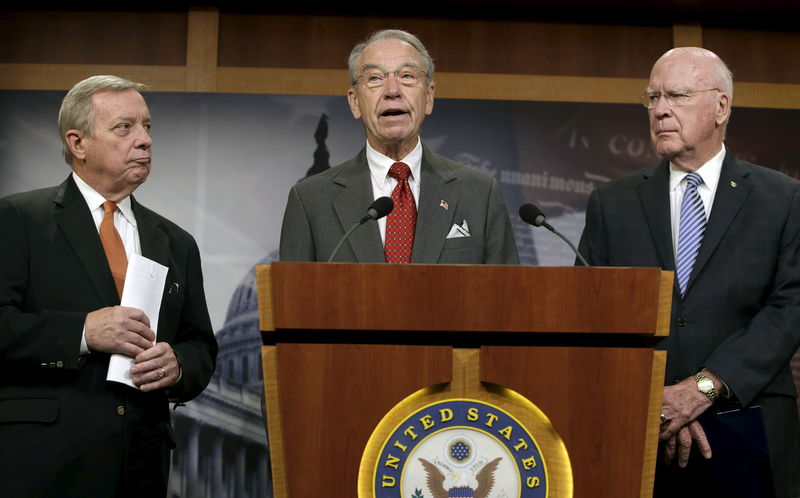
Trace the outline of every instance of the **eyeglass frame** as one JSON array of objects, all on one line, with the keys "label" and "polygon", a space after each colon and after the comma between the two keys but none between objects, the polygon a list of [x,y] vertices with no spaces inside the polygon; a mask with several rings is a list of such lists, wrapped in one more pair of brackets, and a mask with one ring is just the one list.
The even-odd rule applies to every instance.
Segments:
[{"label": "eyeglass frame", "polygon": [[[373,86],[370,86],[369,81],[364,81],[364,85],[370,89],[375,89],[383,87],[388,79],[390,74],[394,74],[399,84],[405,87],[410,88],[416,87],[418,83],[423,77],[427,80],[428,76],[426,72],[411,65],[406,65],[392,71],[384,71],[376,66],[365,69],[365,72],[357,77],[357,81],[359,81],[366,77],[377,76],[381,76],[381,82]],[[413,84],[404,83],[400,77],[400,75],[407,72],[413,74],[415,79]]]},{"label": "eyeglass frame", "polygon": [[[678,92],[667,92],[663,93],[659,92],[650,93],[646,92],[640,95],[639,99],[643,106],[649,110],[654,108],[657,104],[661,97],[664,97],[667,103],[670,108],[686,106],[690,103],[692,97],[696,94],[711,91],[717,91],[722,92],[722,90],[718,88],[710,88],[706,89]],[[673,101],[676,97],[685,98],[685,101],[681,103],[677,103]]]}]

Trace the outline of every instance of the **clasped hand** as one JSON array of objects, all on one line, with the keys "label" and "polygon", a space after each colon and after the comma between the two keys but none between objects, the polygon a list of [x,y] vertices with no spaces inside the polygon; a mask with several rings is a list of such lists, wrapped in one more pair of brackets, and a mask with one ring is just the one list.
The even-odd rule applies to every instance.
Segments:
[{"label": "clasped hand", "polygon": [[171,346],[164,342],[154,343],[156,336],[151,328],[149,319],[144,312],[136,308],[115,306],[88,313],[85,322],[85,338],[89,350],[122,355],[134,358],[134,364],[130,370],[132,380],[142,391],[146,392],[169,387],[179,379],[180,368]]},{"label": "clasped hand", "polygon": [[674,461],[677,453],[677,463],[679,467],[687,467],[692,444],[696,444],[703,457],[707,459],[711,458],[712,454],[711,448],[705,433],[700,423],[696,419],[713,404],[710,399],[698,391],[694,379],[690,377],[677,384],[664,387],[663,397],[662,412],[666,419],[660,428],[659,440],[665,442],[664,457],[664,462],[669,465]]}]

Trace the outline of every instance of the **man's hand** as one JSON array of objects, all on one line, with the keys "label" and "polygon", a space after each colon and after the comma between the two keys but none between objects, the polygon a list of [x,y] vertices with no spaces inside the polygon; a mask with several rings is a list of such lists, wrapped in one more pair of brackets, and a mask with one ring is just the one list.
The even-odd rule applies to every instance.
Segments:
[{"label": "man's hand", "polygon": [[704,431],[700,423],[696,421],[692,421],[688,425],[683,427],[673,436],[666,440],[664,455],[664,463],[668,465],[673,462],[677,449],[678,457],[678,466],[682,468],[687,466],[693,441],[697,446],[704,458],[710,459],[712,455],[711,448]]},{"label": "man's hand", "polygon": [[[706,458],[711,458],[711,448],[701,425],[695,420],[714,403],[697,389],[697,383],[692,376],[677,384],[670,386],[665,386],[663,392],[662,413],[667,420],[660,427],[659,439],[665,442],[664,458],[665,464],[670,464],[675,458],[677,452],[678,466],[683,467],[687,466],[692,443],[696,444],[702,455]],[[715,385],[722,382],[714,375],[714,378]]]},{"label": "man's hand", "polygon": [[135,357],[144,351],[152,347],[156,337],[155,333],[151,330],[149,320],[143,311],[132,307],[113,306],[88,313],[85,322],[85,340],[90,351],[120,354],[130,357]]},{"label": "man's hand", "polygon": [[136,356],[134,365],[129,369],[132,380],[143,392],[147,392],[170,387],[178,380],[180,373],[180,366],[171,346],[165,342],[160,342]]}]

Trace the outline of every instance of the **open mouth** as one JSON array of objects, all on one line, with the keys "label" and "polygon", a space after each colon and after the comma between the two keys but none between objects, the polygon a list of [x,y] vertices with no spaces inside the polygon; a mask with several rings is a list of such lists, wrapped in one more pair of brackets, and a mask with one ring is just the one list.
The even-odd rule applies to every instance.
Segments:
[{"label": "open mouth", "polygon": [[407,114],[407,112],[403,110],[395,109],[390,109],[381,113],[381,117],[386,117],[397,116]]}]

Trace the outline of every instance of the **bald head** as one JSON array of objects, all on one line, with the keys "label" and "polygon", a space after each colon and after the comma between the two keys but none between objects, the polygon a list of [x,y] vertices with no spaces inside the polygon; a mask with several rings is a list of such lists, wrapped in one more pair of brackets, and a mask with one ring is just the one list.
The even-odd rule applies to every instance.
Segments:
[{"label": "bald head", "polygon": [[697,170],[721,150],[730,113],[732,97],[732,79],[731,74],[724,62],[714,53],[705,49],[693,47],[684,47],[670,50],[657,60],[651,71],[649,84],[647,89],[651,139],[659,155],[686,171]]},{"label": "bald head", "polygon": [[731,101],[733,96],[733,80],[731,71],[718,55],[707,49],[696,47],[678,47],[670,50],[660,57],[653,66],[654,71],[659,64],[674,65],[684,65],[692,67],[699,80],[709,84],[711,88],[718,88],[727,94]]}]

